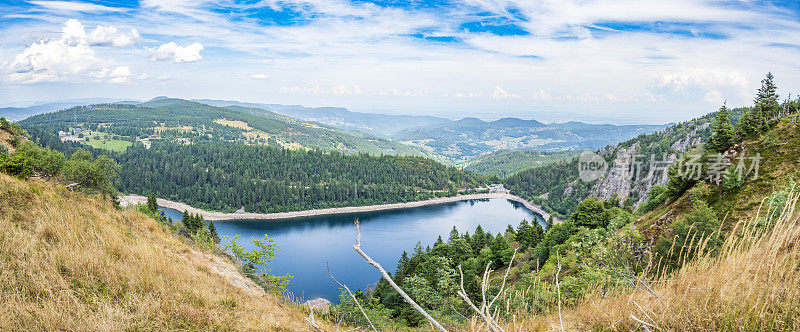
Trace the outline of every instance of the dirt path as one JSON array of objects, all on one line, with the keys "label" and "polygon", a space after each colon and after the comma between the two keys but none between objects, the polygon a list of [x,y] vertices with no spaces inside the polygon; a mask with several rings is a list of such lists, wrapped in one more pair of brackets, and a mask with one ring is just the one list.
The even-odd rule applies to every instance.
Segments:
[{"label": "dirt path", "polygon": [[[273,220],[307,217],[326,215],[370,212],[379,211],[410,208],[441,204],[467,200],[484,199],[505,199],[519,203],[535,213],[540,214],[546,221],[551,215],[544,211],[541,207],[515,195],[499,193],[487,193],[483,194],[457,195],[459,196],[436,198],[427,200],[388,204],[320,209],[265,214],[244,212],[240,213],[224,213],[207,211],[195,208],[183,203],[161,199],[157,199],[157,205],[179,211],[187,211],[192,214],[199,214],[207,220],[221,221],[226,220],[244,220],[248,219]],[[120,196],[120,205],[125,206],[146,203],[147,198],[139,195]],[[558,218],[554,218],[554,223],[562,222]]]}]

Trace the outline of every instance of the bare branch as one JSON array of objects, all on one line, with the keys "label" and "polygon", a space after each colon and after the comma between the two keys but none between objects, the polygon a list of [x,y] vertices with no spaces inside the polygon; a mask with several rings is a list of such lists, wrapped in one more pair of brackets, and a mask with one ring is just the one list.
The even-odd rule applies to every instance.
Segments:
[{"label": "bare branch", "polygon": [[331,279],[341,287],[345,289],[351,297],[358,307],[362,314],[366,319],[369,325],[373,331],[377,331],[377,330],[373,324],[363,308],[360,304],[356,297],[350,290],[347,286],[341,283],[337,280],[335,279],[330,270],[329,264],[326,261],[326,264],[327,270]]},{"label": "bare branch", "polygon": [[371,265],[380,271],[383,277],[390,285],[393,288],[402,296],[404,300],[429,321],[434,327],[440,331],[444,332],[448,331],[445,328],[412,299],[395,283],[388,273],[382,266],[367,255],[361,248],[361,227],[357,218],[355,224],[357,232],[356,242],[352,248],[357,252]]},{"label": "bare branch", "polygon": [[489,303],[488,308],[490,309],[495,302],[500,296],[503,292],[507,279],[510,270],[513,265],[513,262],[515,257],[518,250],[518,248],[515,248],[510,262],[506,271],[499,291],[491,302]]},{"label": "bare branch", "polygon": [[464,278],[462,269],[460,264],[458,267],[461,279],[460,280],[460,290],[456,293],[463,299],[487,324],[492,331],[497,332],[503,331],[502,329],[498,330],[496,326],[490,322],[492,321],[487,317],[483,311],[477,308],[467,295],[463,283],[463,278]]},{"label": "bare branch", "polygon": [[651,322],[653,327],[654,327],[658,330],[662,330],[661,329],[655,322],[647,313],[636,301],[632,301],[639,309]]},{"label": "bare branch", "polygon": [[323,330],[316,324],[314,316],[314,309],[309,306],[310,315],[309,313],[310,320],[309,318],[304,319],[308,322],[308,323],[318,331],[323,332],[325,331]]},{"label": "bare branch", "polygon": [[643,321],[639,319],[635,316],[631,314],[630,317],[637,321],[638,322],[644,325],[641,326],[647,331],[651,331],[650,330],[651,325],[650,324]]},{"label": "bare branch", "polygon": [[558,295],[558,305],[559,319],[561,330],[562,331],[564,331],[564,327],[562,318],[561,307],[562,306],[561,301],[561,295],[560,290],[559,279],[558,277],[561,270],[561,268],[559,252],[557,250],[557,255],[558,269],[555,277]]},{"label": "bare branch", "polygon": [[482,297],[481,310],[484,310],[486,306],[486,290],[488,281],[488,276],[490,272],[489,268],[492,262],[490,261],[489,260],[485,269],[482,280],[481,285],[481,293]]}]

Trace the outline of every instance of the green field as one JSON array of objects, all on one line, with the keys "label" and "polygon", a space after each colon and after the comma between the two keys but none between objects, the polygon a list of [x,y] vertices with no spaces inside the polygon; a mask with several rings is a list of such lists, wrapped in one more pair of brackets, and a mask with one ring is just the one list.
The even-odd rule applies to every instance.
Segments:
[{"label": "green field", "polygon": [[110,139],[112,140],[99,139],[101,140],[91,139],[84,142],[84,144],[97,148],[104,149],[116,152],[125,152],[126,149],[134,143],[127,141]]}]

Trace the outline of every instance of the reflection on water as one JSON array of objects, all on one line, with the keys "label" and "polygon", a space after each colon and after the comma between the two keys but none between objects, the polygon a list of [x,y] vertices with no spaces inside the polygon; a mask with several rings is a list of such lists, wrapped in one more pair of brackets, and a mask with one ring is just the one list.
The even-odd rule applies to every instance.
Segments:
[{"label": "reflection on water", "polygon": [[[352,248],[355,234],[354,219],[358,218],[363,226],[362,239],[363,249],[386,269],[393,272],[402,251],[411,252],[418,241],[424,246],[432,245],[440,234],[445,240],[454,225],[461,233],[468,231],[472,234],[477,225],[495,234],[504,231],[509,224],[516,226],[522,219],[544,221],[540,217],[518,203],[500,199],[466,201],[407,209],[290,219],[277,221],[241,221],[215,222],[219,234],[223,239],[223,246],[227,241],[223,237],[241,235],[237,242],[251,250],[250,238],[263,238],[264,234],[276,239],[280,249],[275,260],[270,263],[271,273],[277,275],[289,274],[294,276],[289,285],[289,289],[295,296],[307,299],[322,297],[338,303],[338,289],[326,273],[325,264],[329,261],[332,271],[339,281],[347,284],[351,289],[364,288],[380,279],[379,273],[365,262]],[[165,209],[166,214],[176,220],[180,220],[181,212]]]}]

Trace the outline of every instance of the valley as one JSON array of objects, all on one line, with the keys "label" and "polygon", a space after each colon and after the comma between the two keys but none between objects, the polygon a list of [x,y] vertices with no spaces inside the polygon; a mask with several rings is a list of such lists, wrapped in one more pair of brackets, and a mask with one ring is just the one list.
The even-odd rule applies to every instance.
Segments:
[{"label": "valley", "polygon": [[531,331],[800,331],[800,6],[798,1],[618,0],[503,1],[251,1],[178,1],[3,1],[0,11],[0,331],[526,332]]},{"label": "valley", "polygon": [[[159,241],[176,241],[187,247],[189,263],[203,265],[245,293],[266,292],[291,308],[277,310],[297,316],[296,308],[311,299],[336,313],[320,313],[324,325],[363,326],[365,317],[375,318],[384,328],[421,329],[427,319],[353,250],[351,239],[380,262],[434,320],[458,325],[458,306],[469,308],[454,296],[476,300],[493,293],[502,302],[494,316],[509,328],[539,326],[565,305],[570,324],[605,325],[608,318],[586,316],[579,311],[588,297],[604,306],[623,306],[611,295],[598,294],[595,287],[604,287],[629,296],[641,296],[641,289],[629,285],[630,278],[638,278],[651,294],[671,292],[650,281],[685,283],[680,274],[690,270],[709,278],[703,264],[743,265],[733,253],[749,253],[749,244],[736,240],[741,232],[759,234],[774,229],[793,239],[796,165],[800,157],[798,99],[779,104],[768,74],[753,107],[727,108],[650,133],[647,126],[633,126],[638,136],[588,151],[494,151],[459,167],[448,166],[424,154],[375,154],[346,149],[347,141],[374,149],[401,143],[251,109],[228,109],[176,99],[157,99],[142,105],[108,104],[85,106],[34,116],[14,124],[2,119],[2,171],[22,180],[0,175],[0,184],[28,192],[22,202],[63,196],[99,205],[104,219],[118,218],[109,207],[164,234]],[[334,275],[357,291],[351,296],[329,280]],[[588,161],[604,165],[586,177],[584,166]],[[795,302],[772,304],[777,313],[792,309]],[[470,120],[475,133],[492,123]],[[513,129],[520,122],[505,118],[502,126]],[[524,124],[535,130],[550,126],[529,121]],[[520,323],[508,319],[520,313],[530,316]],[[700,164],[701,172],[691,177],[691,163]],[[16,211],[18,205],[0,205],[0,209]],[[94,220],[105,229],[115,229],[103,220]],[[224,315],[213,318],[223,324],[231,324]],[[276,324],[297,324],[291,317]],[[754,298],[747,305],[767,305]],[[780,283],[791,284],[793,273]],[[689,244],[674,249],[678,241]]]}]

